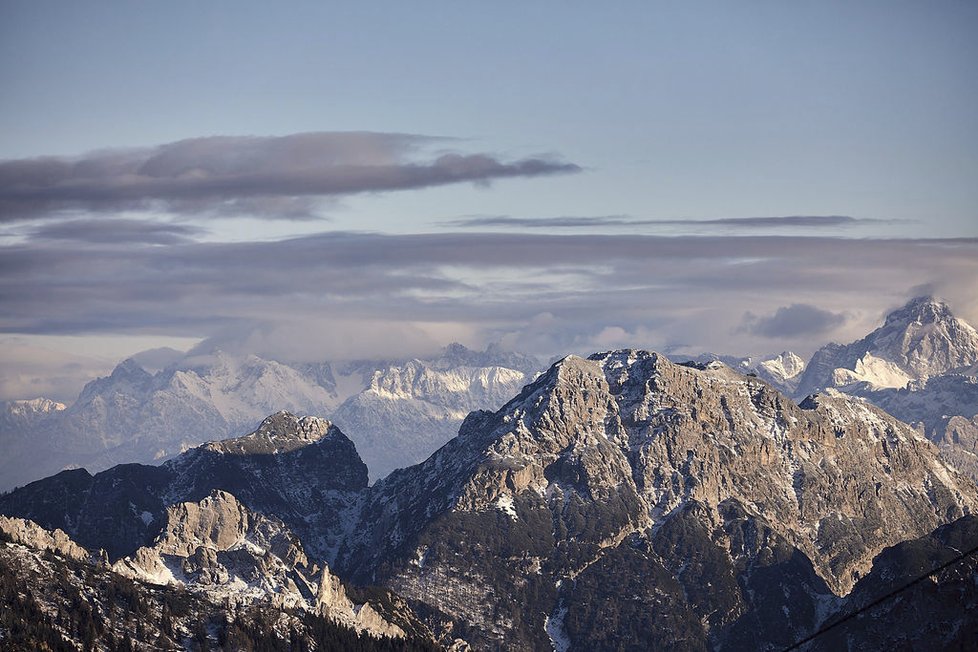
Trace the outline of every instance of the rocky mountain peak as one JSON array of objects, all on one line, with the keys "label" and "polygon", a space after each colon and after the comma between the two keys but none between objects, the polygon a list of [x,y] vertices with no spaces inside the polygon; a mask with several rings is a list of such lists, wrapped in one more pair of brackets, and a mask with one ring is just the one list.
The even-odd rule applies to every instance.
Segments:
[{"label": "rocky mountain peak", "polygon": [[109,376],[96,379],[86,384],[79,396],[76,405],[83,405],[106,394],[121,395],[139,395],[148,389],[154,377],[130,357],[117,365]]},{"label": "rocky mountain peak", "polygon": [[903,306],[889,313],[884,320],[887,325],[893,324],[906,325],[913,323],[925,324],[943,320],[954,319],[954,316],[946,303],[932,296],[920,296],[912,299]]},{"label": "rocky mountain peak", "polygon": [[914,536],[977,506],[973,486],[939,461],[932,446],[913,430],[863,402],[840,394],[822,395],[800,407],[762,380],[745,376],[720,363],[681,366],[652,351],[619,350],[562,359],[494,414],[478,413],[466,420],[459,436],[423,463],[381,481],[365,513],[375,516],[401,504],[401,522],[386,521],[369,546],[403,545],[426,519],[447,510],[468,514],[503,513],[516,522],[531,505],[554,512],[544,520],[572,518],[564,525],[577,544],[603,546],[660,525],[694,501],[715,515],[724,501],[735,500],[814,561],[816,573],[833,589],[844,593],[870,566],[875,553],[904,536]]},{"label": "rocky mountain peak", "polygon": [[[33,426],[66,410],[67,406],[63,403],[41,397],[32,399],[0,401],[0,436],[9,437],[8,432],[23,439],[29,439],[23,435]],[[10,455],[12,451],[8,450],[4,452]]]},{"label": "rocky mountain peak", "polygon": [[14,400],[5,402],[6,412],[12,416],[25,416],[44,414],[66,410],[66,404],[42,397],[32,399]]},{"label": "rocky mountain peak", "polygon": [[306,441],[316,441],[327,435],[332,423],[324,418],[313,416],[297,416],[285,411],[281,411],[264,419],[258,428],[255,434],[260,434],[275,438],[287,439],[294,438]]},{"label": "rocky mountain peak", "polygon": [[888,314],[883,325],[859,342],[868,354],[899,366],[913,378],[924,378],[946,372],[978,362],[978,332],[964,321],[954,316],[947,304],[932,297],[917,297],[902,307]]},{"label": "rocky mountain peak", "polygon": [[116,366],[113,370],[111,376],[117,379],[126,378],[132,379],[138,381],[143,381],[152,377],[134,358],[128,358]]},{"label": "rocky mountain peak", "polygon": [[387,620],[369,604],[354,604],[347,596],[343,583],[324,566],[310,562],[300,541],[279,518],[249,509],[230,493],[216,489],[202,500],[178,503],[166,508],[166,526],[153,543],[114,563],[113,570],[125,576],[160,585],[182,585],[192,592],[226,604],[264,603],[271,606],[317,612],[336,622],[359,631],[376,635],[402,638],[406,635],[401,628]]},{"label": "rocky mountain peak", "polygon": [[286,411],[281,411],[264,419],[256,430],[250,434],[241,437],[208,443],[203,447],[213,451],[239,455],[252,455],[291,451],[320,441],[329,436],[346,439],[344,435],[326,419],[314,416],[298,416]]},{"label": "rocky mountain peak", "polygon": [[783,380],[794,378],[804,370],[805,366],[804,360],[794,353],[790,351],[784,351],[778,355],[768,359],[759,362],[758,366],[765,371],[772,377]]}]

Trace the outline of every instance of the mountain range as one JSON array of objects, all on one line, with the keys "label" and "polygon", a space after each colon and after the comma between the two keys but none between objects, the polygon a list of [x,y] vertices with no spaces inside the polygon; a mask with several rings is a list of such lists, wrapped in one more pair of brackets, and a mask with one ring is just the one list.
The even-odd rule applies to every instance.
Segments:
[{"label": "mountain range", "polygon": [[[0,462],[0,488],[9,488],[66,468],[83,466],[95,472],[123,462],[150,463],[167,459],[203,442],[247,433],[267,414],[280,410],[327,417],[350,434],[375,481],[397,468],[420,462],[454,435],[465,416],[472,410],[497,408],[543,369],[539,359],[493,347],[476,352],[452,343],[437,356],[423,360],[287,363],[250,356],[240,357],[201,347],[189,354],[141,355],[120,363],[110,376],[91,381],[69,407],[46,399],[7,402],[0,411],[0,440],[7,455]],[[704,354],[693,359],[702,363],[717,359],[742,373],[755,375],[798,401],[815,392],[833,389],[864,398],[905,422],[916,424],[943,449],[945,457],[978,480],[978,333],[939,300],[921,296],[889,314],[878,329],[849,345],[829,344],[818,350],[807,364],[791,351],[760,358]],[[156,372],[146,371],[151,362],[163,367]],[[676,361],[689,360],[688,356],[674,355]]]},{"label": "mountain range", "polygon": [[0,444],[6,454],[0,462],[0,489],[8,489],[66,468],[85,467],[96,472],[118,463],[163,461],[201,443],[247,433],[268,414],[281,410],[330,417],[353,435],[375,479],[394,469],[420,461],[452,437],[469,410],[496,408],[542,369],[538,360],[492,347],[478,352],[453,343],[432,359],[400,361],[364,361],[345,363],[336,369],[329,362],[288,364],[251,355],[239,358],[218,350],[171,356],[164,369],[151,373],[141,365],[139,356],[121,362],[109,376],[90,381],[70,407],[45,399],[6,402],[0,411]]},{"label": "mountain range", "polygon": [[[445,647],[518,650],[643,649],[783,649],[840,620],[851,621],[808,643],[808,649],[834,649],[841,639],[853,649],[868,649],[884,638],[914,647],[962,647],[978,631],[973,563],[952,567],[940,583],[915,588],[920,604],[872,601],[974,545],[978,487],[946,463],[924,435],[861,399],[825,392],[796,403],[766,382],[716,362],[677,364],[654,352],[623,350],[561,360],[495,411],[471,412],[456,436],[421,463],[392,473],[372,485],[353,443],[331,422],[279,412],[248,436],[198,446],[157,467],[127,464],[95,474],[67,470],[0,497],[0,509],[23,530],[36,526],[65,550],[63,557],[89,550],[89,566],[144,587],[148,581],[183,590],[212,606],[219,595],[232,622],[258,600],[275,608],[322,615],[335,624],[357,628],[351,617],[368,604],[388,630]],[[0,559],[34,554],[24,535],[20,544],[4,544]],[[380,594],[381,599],[322,601],[323,585],[337,595]],[[868,620],[845,615],[869,605]],[[19,582],[26,566],[8,563]],[[48,598],[37,597],[37,609],[49,609]]]}]

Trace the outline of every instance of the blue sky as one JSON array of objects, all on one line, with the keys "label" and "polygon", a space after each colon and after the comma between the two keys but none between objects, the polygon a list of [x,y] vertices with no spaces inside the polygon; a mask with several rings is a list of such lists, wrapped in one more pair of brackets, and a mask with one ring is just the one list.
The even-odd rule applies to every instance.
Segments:
[{"label": "blue sky", "polygon": [[[0,5],[0,261],[9,269],[2,287],[6,368],[20,370],[0,396],[43,388],[49,365],[40,364],[51,351],[80,356],[98,353],[102,364],[152,343],[183,344],[258,328],[263,333],[287,332],[322,356],[404,341],[403,354],[419,352],[455,338],[476,346],[495,339],[548,354],[605,345],[678,346],[763,354],[787,347],[809,350],[828,339],[847,339],[872,326],[883,311],[918,291],[935,291],[952,301],[952,308],[974,320],[976,265],[969,264],[978,234],[978,5],[969,2],[616,2],[611,8],[589,3],[173,3],[6,2]],[[170,266],[225,259],[228,244],[272,246],[294,238],[296,247],[325,242],[324,253],[352,232],[379,238],[345,268],[374,284],[354,290],[332,286],[310,262],[269,294],[270,270],[252,288],[179,277]],[[839,318],[826,318],[823,329],[777,336],[749,331],[750,318],[802,304]],[[444,253],[448,233],[453,247],[520,248],[520,240],[540,243],[536,265],[459,261]],[[133,188],[125,161],[165,160],[185,175],[166,184]],[[660,256],[673,237],[710,252],[652,268],[643,254]],[[338,165],[366,164],[369,178],[343,167],[341,180],[308,185],[325,159]],[[58,164],[85,162],[56,186],[31,160],[57,156]],[[234,175],[234,183],[189,187],[185,173]],[[852,220],[737,222],[738,217],[844,216]],[[764,280],[783,270],[809,270],[791,286],[781,287]],[[262,317],[302,300],[301,322]],[[406,246],[427,259],[406,261],[399,268],[369,256],[398,257]],[[77,169],[111,169],[78,191]],[[346,140],[305,136],[319,132],[372,132]],[[473,302],[491,296],[498,318],[472,309]],[[233,141],[194,140],[192,146],[168,147],[189,139],[251,136]],[[41,273],[36,262],[57,257],[65,262]],[[814,263],[850,252],[833,270]],[[309,162],[293,165],[288,152],[311,152]],[[147,303],[186,319],[165,319]],[[888,252],[913,263],[894,267]]]}]

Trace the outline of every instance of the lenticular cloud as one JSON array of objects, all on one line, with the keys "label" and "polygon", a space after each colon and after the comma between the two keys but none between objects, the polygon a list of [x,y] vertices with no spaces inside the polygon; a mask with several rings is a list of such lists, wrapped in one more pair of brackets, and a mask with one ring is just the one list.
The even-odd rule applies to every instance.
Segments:
[{"label": "lenticular cloud", "polygon": [[262,217],[299,218],[315,216],[309,198],[411,189],[465,182],[484,183],[506,177],[527,177],[580,171],[580,167],[548,158],[527,158],[507,162],[486,153],[431,152],[434,146],[447,140],[408,134],[358,132],[317,132],[275,137],[209,137],[184,140],[148,148],[91,152],[76,158],[48,157],[0,161],[0,221],[37,218],[69,211],[100,212],[150,209],[169,213],[192,214],[223,213],[260,208]]}]

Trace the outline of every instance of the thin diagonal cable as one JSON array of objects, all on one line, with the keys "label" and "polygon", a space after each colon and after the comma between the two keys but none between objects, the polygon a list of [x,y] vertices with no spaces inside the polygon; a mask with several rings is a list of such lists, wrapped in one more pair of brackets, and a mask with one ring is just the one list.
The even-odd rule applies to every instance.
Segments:
[{"label": "thin diagonal cable", "polygon": [[829,625],[822,628],[805,638],[784,649],[783,652],[794,650],[812,641],[816,638],[868,610],[874,608],[928,578],[978,552],[978,545],[955,557],[938,567],[902,586],[888,593],[868,604],[846,615]]}]

